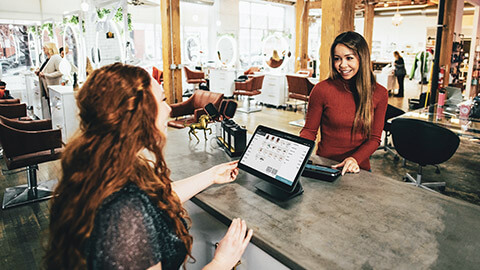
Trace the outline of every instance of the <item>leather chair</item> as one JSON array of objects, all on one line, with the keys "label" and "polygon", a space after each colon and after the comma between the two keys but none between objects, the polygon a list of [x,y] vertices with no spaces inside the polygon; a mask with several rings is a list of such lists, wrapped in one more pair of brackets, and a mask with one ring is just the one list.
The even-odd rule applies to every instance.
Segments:
[{"label": "leather chair", "polygon": [[37,183],[37,176],[38,164],[41,163],[55,160],[59,158],[63,150],[60,130],[52,130],[51,120],[27,121],[18,121],[0,116],[0,141],[3,146],[5,163],[9,171],[24,167],[27,167],[27,184],[8,188],[5,190],[2,208],[7,208],[48,199],[52,197],[57,180],[51,180],[41,183]]},{"label": "leather chair", "polygon": [[[200,116],[206,113],[204,108],[208,103],[212,103],[218,111],[221,101],[222,103],[223,98],[223,94],[207,91],[199,90],[194,92],[192,96],[186,100],[182,102],[170,105],[172,109],[170,116],[176,118],[176,119],[168,122],[168,126],[178,128],[183,128],[189,124],[198,122]],[[183,116],[187,116],[188,117],[179,118]]]},{"label": "leather chair", "polygon": [[404,178],[405,181],[411,181],[413,185],[432,191],[429,187],[439,187],[444,190],[445,186],[445,182],[436,182],[422,183],[422,168],[427,165],[436,165],[444,162],[450,159],[456,151],[459,145],[460,140],[458,136],[450,130],[432,123],[416,119],[401,118],[392,120],[391,131],[395,148],[399,155],[406,159],[419,164],[419,170],[415,179],[408,172]]},{"label": "leather chair", "polygon": [[254,76],[243,82],[235,82],[235,88],[234,95],[237,95],[237,97],[241,95],[247,96],[247,107],[238,109],[238,111],[249,113],[259,111],[261,110],[261,108],[251,107],[250,105],[250,101],[251,97],[257,95],[261,94],[261,90],[263,85],[264,75],[260,75],[262,76]]},{"label": "leather chair", "polygon": [[155,67],[153,67],[152,70],[152,77],[156,80],[157,80],[158,83],[161,84],[163,83],[163,71],[162,71]]},{"label": "leather chair", "polygon": [[[309,96],[311,91],[315,85],[309,81],[308,77],[291,75],[286,75],[287,79],[288,86],[289,98],[303,101],[304,107],[304,118],[299,120],[289,122],[290,126],[291,125],[303,127],[305,123],[305,118],[308,100],[309,100]],[[294,111],[296,112],[297,108],[295,107]]]},{"label": "leather chair", "polygon": [[388,140],[391,134],[391,124],[389,120],[395,117],[397,117],[405,113],[404,111],[389,104],[388,104],[385,117],[384,128],[383,127],[384,132],[384,136],[383,145],[378,148],[377,150],[383,150],[394,155],[394,159],[398,161],[399,158],[396,152],[393,151],[395,148],[391,146]]},{"label": "leather chair", "polygon": [[425,107],[425,105],[427,97],[427,92],[422,92],[424,93],[421,93],[418,99],[413,98],[409,98],[408,100],[409,108],[410,110],[414,110],[419,109]]},{"label": "leather chair", "polygon": [[0,104],[0,115],[1,115],[8,118],[19,118],[26,117],[27,115],[27,109],[26,104],[22,103],[14,103],[12,104]]},{"label": "leather chair", "polygon": [[20,103],[20,99],[0,99],[0,104],[18,104]]},{"label": "leather chair", "polygon": [[254,75],[256,72],[260,72],[260,68],[258,67],[251,67],[245,71],[244,74],[246,76],[250,75]]},{"label": "leather chair", "polygon": [[200,71],[194,71],[185,66],[184,69],[186,77],[186,82],[194,85],[194,87],[193,91],[199,89],[199,85],[202,83],[206,83],[205,76],[204,72]]}]

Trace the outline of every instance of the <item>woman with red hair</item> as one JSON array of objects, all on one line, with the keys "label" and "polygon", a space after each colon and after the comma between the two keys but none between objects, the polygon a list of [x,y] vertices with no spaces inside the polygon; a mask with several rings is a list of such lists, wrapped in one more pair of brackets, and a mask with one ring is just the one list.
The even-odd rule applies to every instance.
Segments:
[{"label": "woman with red hair", "polygon": [[[81,123],[79,132],[67,145],[62,157],[63,176],[56,189],[56,196],[52,200],[50,222],[50,234],[47,251],[44,260],[46,269],[177,269],[191,257],[192,237],[188,231],[189,217],[181,204],[210,185],[234,181],[239,171],[236,162],[221,164],[199,174],[173,183],[162,151],[166,142],[166,124],[171,110],[166,101],[162,88],[143,68],[116,63],[96,70],[90,75],[78,94],[77,100]],[[252,236],[244,221],[234,219],[226,235],[221,241],[212,261],[203,269],[231,269],[239,260]]]}]

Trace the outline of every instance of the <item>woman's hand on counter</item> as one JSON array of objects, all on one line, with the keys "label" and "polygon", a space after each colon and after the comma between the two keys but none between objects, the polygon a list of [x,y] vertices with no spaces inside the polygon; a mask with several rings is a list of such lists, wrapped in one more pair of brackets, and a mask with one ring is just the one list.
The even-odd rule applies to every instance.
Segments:
[{"label": "woman's hand on counter", "polygon": [[351,173],[358,173],[360,172],[360,168],[355,158],[351,157],[347,157],[340,163],[332,166],[332,168],[334,168],[336,169],[340,167],[343,167],[342,171],[342,175],[343,175],[348,172]]},{"label": "woman's hand on counter", "polygon": [[205,266],[203,270],[222,269],[232,269],[237,263],[240,259],[250,241],[253,234],[253,230],[249,229],[247,234],[247,226],[245,221],[238,218],[233,220],[225,236],[219,243],[212,262]]},{"label": "woman's hand on counter", "polygon": [[239,170],[237,167],[238,161],[233,161],[231,162],[223,163],[215,166],[206,171],[206,173],[210,174],[209,176],[212,180],[214,184],[222,184],[231,182],[235,180],[239,172]]}]

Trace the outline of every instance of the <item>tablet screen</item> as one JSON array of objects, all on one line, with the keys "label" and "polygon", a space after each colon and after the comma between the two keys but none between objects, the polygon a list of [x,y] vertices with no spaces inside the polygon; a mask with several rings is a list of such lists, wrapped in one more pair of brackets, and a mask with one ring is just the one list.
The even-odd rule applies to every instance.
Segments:
[{"label": "tablet screen", "polygon": [[267,181],[281,183],[280,185],[292,186],[300,174],[311,153],[314,143],[313,141],[307,140],[294,135],[285,133],[265,127],[259,126],[250,141],[248,146],[243,155],[239,163],[239,167],[261,178],[268,177]]}]

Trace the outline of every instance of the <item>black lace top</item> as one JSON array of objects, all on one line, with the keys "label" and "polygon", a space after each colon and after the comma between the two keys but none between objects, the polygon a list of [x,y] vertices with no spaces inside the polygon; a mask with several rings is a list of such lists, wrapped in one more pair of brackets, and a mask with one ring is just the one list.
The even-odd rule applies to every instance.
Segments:
[{"label": "black lace top", "polygon": [[102,204],[96,215],[93,231],[85,247],[85,254],[87,261],[88,269],[146,269],[162,261],[162,269],[179,269],[186,255],[186,249],[183,242],[177,237],[171,220],[165,212],[153,204],[146,193],[133,184],[128,184],[124,188],[108,197]]}]

